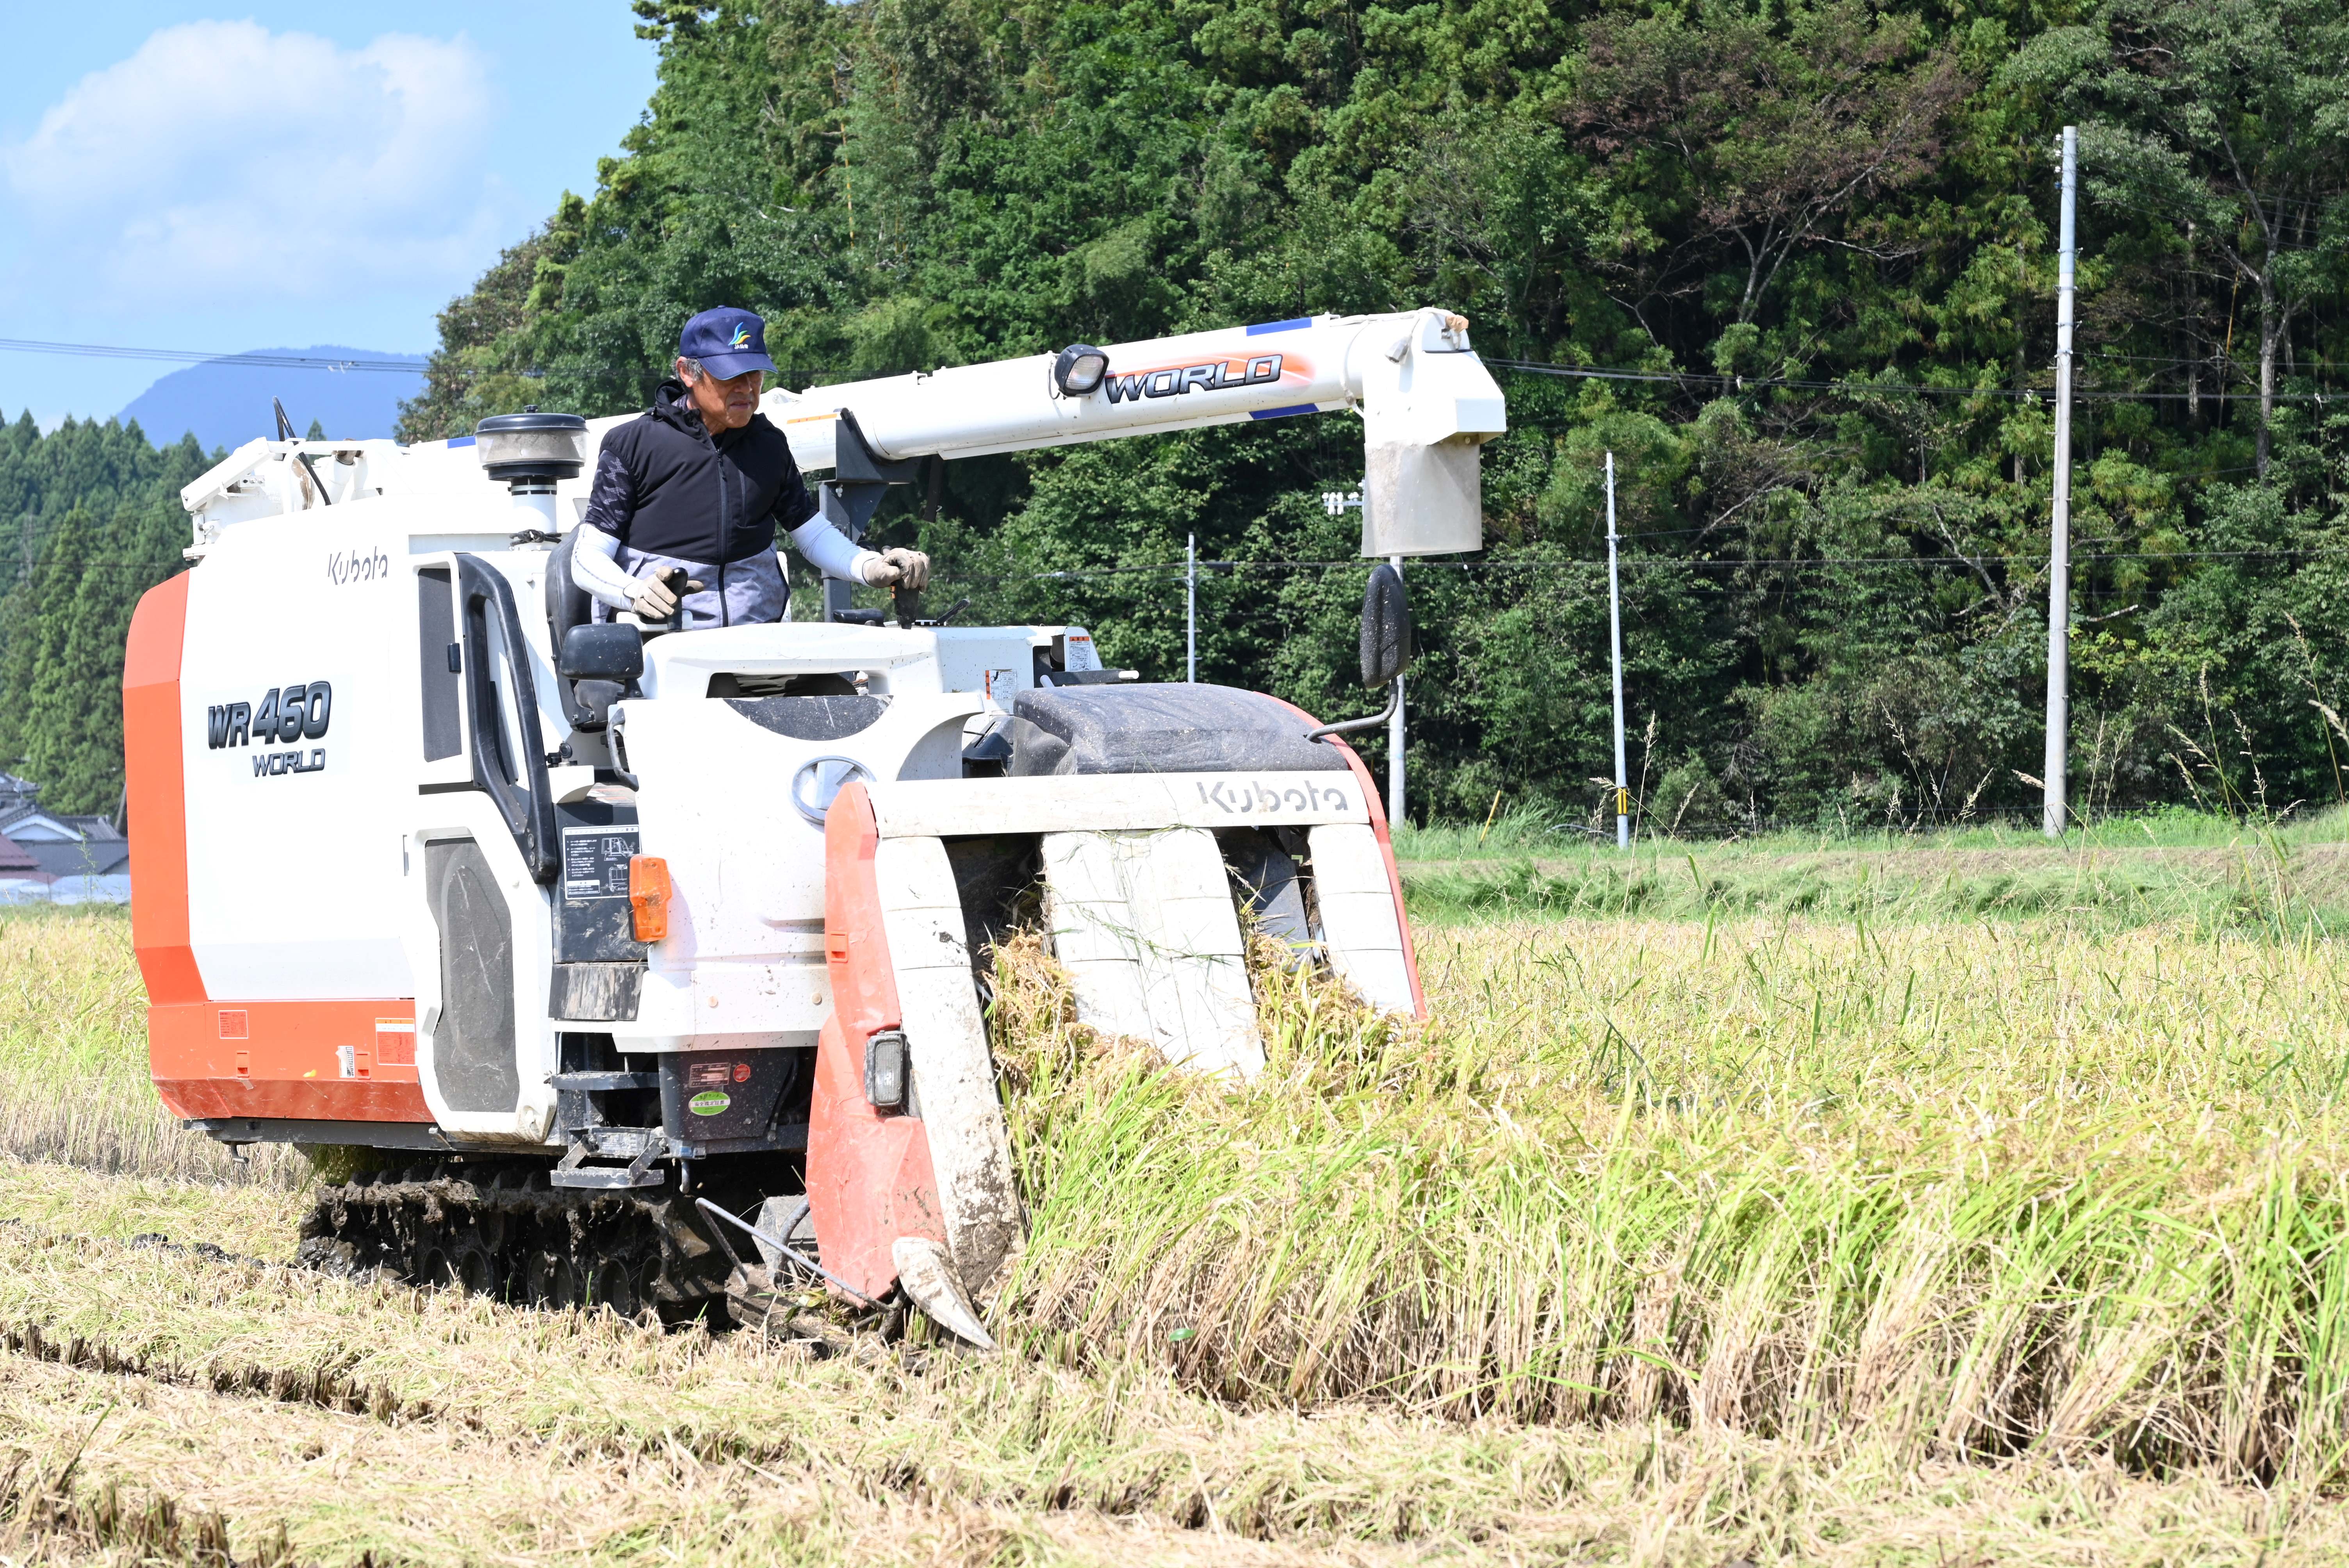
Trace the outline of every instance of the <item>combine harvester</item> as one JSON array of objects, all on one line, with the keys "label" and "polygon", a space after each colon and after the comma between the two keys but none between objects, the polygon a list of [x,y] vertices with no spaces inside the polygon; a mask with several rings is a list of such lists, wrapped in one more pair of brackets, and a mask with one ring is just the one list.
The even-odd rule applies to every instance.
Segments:
[{"label": "combine harvester", "polygon": [[[498,417],[445,445],[254,440],[185,490],[196,567],[148,593],[129,631],[124,690],[137,951],[149,992],[152,1078],[170,1111],[212,1139],[401,1150],[409,1162],[326,1189],[305,1227],[306,1258],[532,1301],[691,1317],[730,1294],[739,1316],[803,1280],[870,1305],[902,1295],[967,1338],[1023,1222],[982,1012],[988,945],[1033,899],[1085,1020],[1202,1070],[1246,1076],[1263,1061],[1243,952],[1243,913],[1399,1015],[1423,1008],[1382,809],[1360,759],[1288,704],[1226,686],[1143,684],[1102,665],[1081,626],[962,627],[849,609],[845,583],[827,584],[825,619],[692,632],[590,623],[568,559],[601,435],[622,421],[533,413]],[[831,518],[854,537],[889,487],[943,459],[1318,412],[1358,411],[1366,430],[1365,557],[1463,552],[1481,545],[1479,445],[1505,428],[1504,401],[1454,315],[1423,312],[1283,322],[765,397]],[[1400,579],[1379,566],[1364,610],[1365,682],[1396,681],[1408,648]]]}]

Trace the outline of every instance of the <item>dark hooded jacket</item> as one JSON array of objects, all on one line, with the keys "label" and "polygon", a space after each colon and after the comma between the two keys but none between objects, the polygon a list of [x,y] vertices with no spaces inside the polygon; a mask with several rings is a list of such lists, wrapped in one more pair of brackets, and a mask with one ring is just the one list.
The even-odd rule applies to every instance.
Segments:
[{"label": "dark hooded jacket", "polygon": [[745,427],[711,437],[678,381],[663,382],[651,407],[637,419],[611,430],[604,438],[585,521],[639,552],[720,566],[775,550],[777,532],[799,527],[818,512],[781,431],[759,413]]}]

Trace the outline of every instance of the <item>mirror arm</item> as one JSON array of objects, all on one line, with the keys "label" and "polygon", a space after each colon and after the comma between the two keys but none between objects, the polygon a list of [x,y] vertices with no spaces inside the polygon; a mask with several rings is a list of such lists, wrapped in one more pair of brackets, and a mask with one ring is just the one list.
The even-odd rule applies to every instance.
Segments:
[{"label": "mirror arm", "polygon": [[1306,738],[1309,741],[1315,741],[1330,736],[1364,729],[1386,723],[1392,717],[1402,699],[1402,677],[1399,674],[1391,684],[1387,707],[1379,713],[1352,720],[1321,726],[1310,731]]}]

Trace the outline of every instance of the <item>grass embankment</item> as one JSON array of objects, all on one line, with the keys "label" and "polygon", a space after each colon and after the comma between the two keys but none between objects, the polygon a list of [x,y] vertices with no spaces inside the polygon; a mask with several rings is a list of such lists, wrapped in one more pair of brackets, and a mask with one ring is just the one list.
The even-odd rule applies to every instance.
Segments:
[{"label": "grass embankment", "polygon": [[[224,1512],[248,1544],[285,1522],[301,1560],[612,1556],[693,1561],[813,1555],[1077,1560],[1241,1553],[1213,1531],[1270,1539],[1268,1562],[1310,1553],[1659,1562],[2329,1561],[2349,1550],[2349,1522],[2325,1506],[2349,1451],[2349,1037],[2335,950],[2309,925],[2110,927],[2100,916],[1954,922],[1733,918],[1475,923],[1423,933],[1433,1025],[1397,1030],[1311,988],[1268,998],[1273,1068],[1245,1090],[1166,1074],[1069,1026],[1045,971],[1030,965],[999,1014],[1034,1230],[992,1317],[1014,1354],[916,1373],[378,1288],[60,1236],[164,1232],[269,1258],[289,1255],[297,1196],[16,1167],[0,1181],[0,1429],[50,1476],[95,1425],[68,1509],[23,1545],[89,1543],[103,1486]],[[187,1171],[148,1099],[119,921],[52,916],[0,925],[0,1116],[92,1165]],[[83,964],[45,957],[49,922]]]},{"label": "grass embankment", "polygon": [[2183,811],[2102,821],[2054,843],[2028,828],[2000,824],[1925,832],[1774,834],[1725,841],[1640,837],[1628,853],[1573,825],[1537,813],[1506,814],[1485,828],[1450,826],[1397,831],[1396,851],[1416,916],[1424,919],[1513,919],[1638,915],[1696,920],[1765,916],[1941,922],[2046,917],[2107,932],[2159,923],[2198,929],[2349,934],[2349,812],[2335,810],[2289,822],[2261,823]]}]

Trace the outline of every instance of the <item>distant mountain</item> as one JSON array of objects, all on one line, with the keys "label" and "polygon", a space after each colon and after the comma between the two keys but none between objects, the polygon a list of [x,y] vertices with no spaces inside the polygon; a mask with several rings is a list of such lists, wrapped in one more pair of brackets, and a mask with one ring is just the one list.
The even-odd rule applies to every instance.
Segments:
[{"label": "distant mountain", "polygon": [[204,448],[233,448],[249,439],[275,434],[271,397],[281,398],[298,435],[306,432],[315,418],[331,439],[390,437],[400,402],[421,390],[423,356],[334,346],[248,350],[259,354],[414,362],[419,368],[416,377],[392,372],[272,367],[211,360],[163,376],[120,411],[122,420],[137,419],[147,438],[160,445],[175,441],[191,430]]}]

